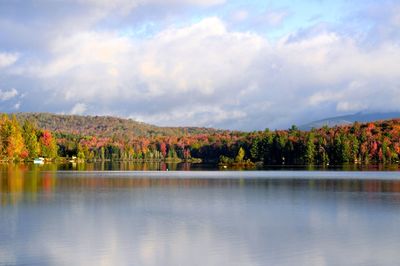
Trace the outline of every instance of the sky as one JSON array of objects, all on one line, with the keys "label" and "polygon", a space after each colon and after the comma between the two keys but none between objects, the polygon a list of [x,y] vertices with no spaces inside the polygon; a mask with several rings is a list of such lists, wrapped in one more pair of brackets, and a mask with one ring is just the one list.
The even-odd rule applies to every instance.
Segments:
[{"label": "sky", "polygon": [[64,114],[103,115],[119,116],[162,126],[202,126],[229,129],[250,130],[287,128],[294,124],[300,125],[323,118],[360,112],[385,112],[400,111],[400,1],[382,0],[282,0],[278,1],[180,0],[4,0],[0,2],[0,112],[50,112]]}]

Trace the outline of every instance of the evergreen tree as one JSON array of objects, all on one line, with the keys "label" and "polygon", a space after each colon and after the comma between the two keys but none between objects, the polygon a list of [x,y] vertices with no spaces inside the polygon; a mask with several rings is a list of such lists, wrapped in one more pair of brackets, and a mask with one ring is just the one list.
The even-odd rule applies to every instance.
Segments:
[{"label": "evergreen tree", "polygon": [[354,134],[352,134],[349,136],[350,146],[351,144],[350,155],[351,161],[355,162],[359,160],[359,142],[357,138]]},{"label": "evergreen tree", "polygon": [[309,164],[310,164],[314,163],[315,155],[316,154],[314,140],[314,133],[309,133],[307,139],[306,147],[304,157],[304,161]]},{"label": "evergreen tree", "polygon": [[256,161],[260,161],[260,150],[261,142],[259,138],[255,138],[253,141],[250,151],[250,154],[253,160]]}]

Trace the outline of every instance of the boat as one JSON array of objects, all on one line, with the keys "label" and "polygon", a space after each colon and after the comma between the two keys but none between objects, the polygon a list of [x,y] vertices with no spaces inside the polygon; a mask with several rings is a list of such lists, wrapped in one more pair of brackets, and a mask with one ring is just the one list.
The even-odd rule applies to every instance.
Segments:
[{"label": "boat", "polygon": [[39,158],[35,158],[33,161],[34,164],[44,164],[44,158],[40,157]]}]

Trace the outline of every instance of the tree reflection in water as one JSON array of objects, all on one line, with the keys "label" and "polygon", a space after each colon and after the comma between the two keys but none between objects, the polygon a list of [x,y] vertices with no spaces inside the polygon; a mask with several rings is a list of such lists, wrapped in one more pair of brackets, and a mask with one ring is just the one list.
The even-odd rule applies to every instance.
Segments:
[{"label": "tree reflection in water", "polygon": [[[44,200],[51,200],[55,192],[60,191],[89,190],[103,189],[110,190],[150,187],[236,187],[244,186],[257,187],[264,187],[268,189],[274,189],[305,190],[339,192],[396,193],[400,192],[400,180],[370,180],[354,179],[350,176],[346,179],[334,179],[280,178],[210,178],[193,175],[189,177],[163,177],[162,174],[155,177],[146,176],[146,172],[139,176],[131,176],[129,172],[116,176],[106,174],[114,172],[105,172],[98,177],[95,171],[93,175],[85,175],[75,171],[68,171],[69,175],[59,175],[59,170],[69,169],[68,167],[52,164],[47,164],[43,166],[18,164],[1,164],[0,169],[0,189],[2,205],[15,205],[21,202],[37,202],[39,193]],[[157,165],[135,164],[120,164],[118,170],[140,171],[150,169],[156,169],[160,170],[169,169],[175,170],[178,166],[162,164]],[[107,168],[103,165],[97,166],[87,164],[75,167],[76,170],[83,171],[103,170]],[[178,169],[185,170],[190,170],[190,165],[184,164]]]}]

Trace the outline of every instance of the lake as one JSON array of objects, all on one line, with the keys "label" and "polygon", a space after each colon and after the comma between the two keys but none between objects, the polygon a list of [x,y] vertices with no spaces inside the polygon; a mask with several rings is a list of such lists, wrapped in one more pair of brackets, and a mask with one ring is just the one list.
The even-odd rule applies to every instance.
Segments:
[{"label": "lake", "polygon": [[190,171],[112,171],[96,167],[82,167],[77,171],[65,166],[54,166],[10,165],[2,164],[0,172],[0,265],[398,265],[400,260],[400,171],[319,171],[289,170],[251,171],[218,171],[214,169]]}]

